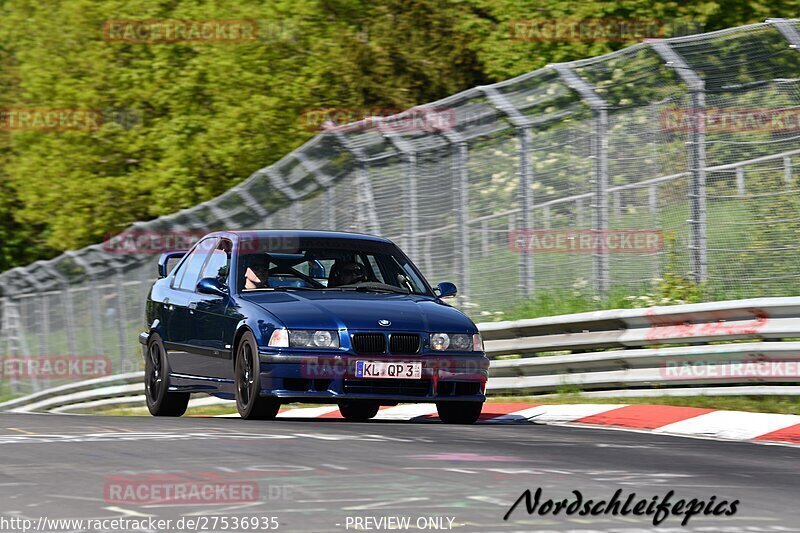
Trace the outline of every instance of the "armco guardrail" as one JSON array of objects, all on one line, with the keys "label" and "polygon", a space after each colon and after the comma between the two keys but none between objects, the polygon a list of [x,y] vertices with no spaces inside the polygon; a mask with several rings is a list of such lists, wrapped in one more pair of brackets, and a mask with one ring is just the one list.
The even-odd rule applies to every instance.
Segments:
[{"label": "armco guardrail", "polygon": [[[800,298],[762,298],[755,299],[639,309],[613,310],[480,325],[490,357],[517,354],[519,358],[493,361],[488,389],[493,394],[522,393],[549,393],[559,390],[666,389],[699,385],[721,387],[734,385],[771,384],[791,385],[799,381],[800,342],[785,341],[800,338]],[[540,356],[549,352],[564,352],[564,355]]]},{"label": "armco guardrail", "polygon": [[[512,321],[479,324],[488,356],[492,358],[488,394],[551,394],[564,389],[577,390],[588,396],[720,395],[743,394],[747,395],[800,394],[800,297],[766,298],[639,309],[613,310]],[[109,405],[134,405],[143,403],[142,373],[131,373],[62,386],[0,404],[0,410],[64,412]],[[211,398],[193,401],[193,405],[214,404],[222,401]]]}]

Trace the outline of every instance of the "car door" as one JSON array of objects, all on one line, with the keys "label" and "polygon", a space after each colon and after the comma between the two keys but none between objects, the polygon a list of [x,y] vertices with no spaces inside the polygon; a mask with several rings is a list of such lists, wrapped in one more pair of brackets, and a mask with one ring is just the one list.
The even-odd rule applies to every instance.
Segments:
[{"label": "car door", "polygon": [[[208,294],[197,293],[189,309],[193,331],[190,344],[192,353],[197,355],[194,367],[200,376],[227,379],[233,379],[233,368],[230,357],[230,347],[226,348],[226,343],[230,345],[230,340],[226,340],[228,329],[226,311],[231,297]],[[232,244],[230,240],[221,238],[212,252],[203,269],[199,279],[214,278],[224,283],[227,288],[229,284]]]},{"label": "car door", "polygon": [[172,285],[171,297],[167,307],[168,311],[169,321],[167,325],[168,339],[165,343],[168,358],[172,373],[187,375],[197,375],[197,357],[194,353],[193,346],[196,342],[193,338],[196,331],[192,307],[197,305],[196,285],[205,264],[217,244],[218,238],[210,238],[200,241],[190,253],[173,280]]}]

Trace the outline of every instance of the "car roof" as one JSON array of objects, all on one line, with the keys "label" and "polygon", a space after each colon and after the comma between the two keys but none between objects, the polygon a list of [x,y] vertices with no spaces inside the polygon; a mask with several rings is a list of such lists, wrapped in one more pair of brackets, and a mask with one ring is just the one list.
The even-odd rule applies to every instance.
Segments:
[{"label": "car roof", "polygon": [[301,230],[282,229],[278,230],[228,230],[209,233],[206,237],[211,237],[216,236],[234,239],[239,238],[263,239],[274,238],[311,238],[326,239],[324,238],[368,241],[393,244],[391,240],[381,237],[373,235],[349,232],[318,230]]}]

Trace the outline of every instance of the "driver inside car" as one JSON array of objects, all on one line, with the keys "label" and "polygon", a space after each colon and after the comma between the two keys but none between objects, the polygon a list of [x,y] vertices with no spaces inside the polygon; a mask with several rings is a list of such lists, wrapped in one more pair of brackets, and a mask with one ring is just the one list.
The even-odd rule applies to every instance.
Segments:
[{"label": "driver inside car", "polygon": [[269,284],[268,280],[269,274],[269,259],[265,256],[254,256],[249,262],[249,266],[246,268],[244,289],[255,289],[268,288]]},{"label": "driver inside car", "polygon": [[328,287],[334,287],[355,284],[355,283],[367,281],[367,277],[363,266],[356,262],[349,261],[342,263],[337,262],[332,266],[329,280]]}]

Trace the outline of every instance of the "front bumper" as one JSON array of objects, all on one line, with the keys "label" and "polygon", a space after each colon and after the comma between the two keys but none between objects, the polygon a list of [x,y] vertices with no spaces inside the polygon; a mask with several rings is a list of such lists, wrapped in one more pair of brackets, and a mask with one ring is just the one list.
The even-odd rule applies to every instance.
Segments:
[{"label": "front bumper", "polygon": [[[292,355],[260,353],[262,394],[275,397],[322,403],[335,402],[343,400],[376,400],[388,403],[403,402],[486,401],[485,388],[488,377],[489,360],[482,354],[464,355],[440,355],[428,354],[413,356],[358,356],[350,354],[322,355]],[[395,362],[422,362],[422,379],[368,379],[355,377],[355,364],[357,360]]]}]

